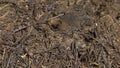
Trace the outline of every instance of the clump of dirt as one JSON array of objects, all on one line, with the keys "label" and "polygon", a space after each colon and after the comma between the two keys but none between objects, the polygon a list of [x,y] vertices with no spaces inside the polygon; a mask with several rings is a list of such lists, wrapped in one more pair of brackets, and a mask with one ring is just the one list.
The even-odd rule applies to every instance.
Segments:
[{"label": "clump of dirt", "polygon": [[0,46],[1,44],[0,51],[0,68],[90,68],[119,68],[120,66],[120,45],[119,47],[120,41],[120,4],[119,0],[16,0],[1,0],[0,3]]}]

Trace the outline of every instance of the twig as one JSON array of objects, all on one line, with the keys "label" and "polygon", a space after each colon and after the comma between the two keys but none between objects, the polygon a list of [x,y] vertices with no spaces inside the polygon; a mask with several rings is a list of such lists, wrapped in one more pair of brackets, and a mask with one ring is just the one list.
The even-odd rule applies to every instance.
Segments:
[{"label": "twig", "polygon": [[[2,59],[3,62],[5,57],[6,48],[4,48]],[[2,65],[2,68],[4,68],[4,62]]]},{"label": "twig", "polygon": [[2,7],[0,7],[0,11],[6,7],[10,5],[8,4]]},{"label": "twig", "polygon": [[49,20],[57,18],[64,15],[65,14],[60,14],[56,16],[48,19]]},{"label": "twig", "polygon": [[10,54],[7,64],[6,68],[9,68],[10,63],[9,65],[10,61],[10,60],[12,56],[12,54]]},{"label": "twig", "polygon": [[11,11],[7,11],[4,15],[0,17],[0,19],[4,19],[10,12]]},{"label": "twig", "polygon": [[17,29],[13,32],[13,34],[20,31],[25,29],[31,26],[24,26],[24,27]]}]

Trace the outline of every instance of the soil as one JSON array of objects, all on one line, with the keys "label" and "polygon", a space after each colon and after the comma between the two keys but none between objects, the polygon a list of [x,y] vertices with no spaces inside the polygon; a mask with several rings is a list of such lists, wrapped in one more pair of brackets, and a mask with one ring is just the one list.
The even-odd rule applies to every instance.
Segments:
[{"label": "soil", "polygon": [[120,68],[120,0],[0,0],[0,68]]}]

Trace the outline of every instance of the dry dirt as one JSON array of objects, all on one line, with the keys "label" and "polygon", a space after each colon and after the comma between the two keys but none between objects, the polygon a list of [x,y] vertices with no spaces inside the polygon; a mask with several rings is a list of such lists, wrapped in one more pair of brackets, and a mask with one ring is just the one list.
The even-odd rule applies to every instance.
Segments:
[{"label": "dry dirt", "polygon": [[0,68],[120,68],[120,0],[0,0]]}]

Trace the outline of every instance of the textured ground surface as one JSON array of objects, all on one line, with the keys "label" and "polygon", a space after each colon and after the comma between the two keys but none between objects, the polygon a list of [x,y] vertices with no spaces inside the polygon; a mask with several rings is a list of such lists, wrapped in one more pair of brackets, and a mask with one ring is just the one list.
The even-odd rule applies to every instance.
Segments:
[{"label": "textured ground surface", "polygon": [[0,0],[0,68],[120,68],[120,0]]}]

